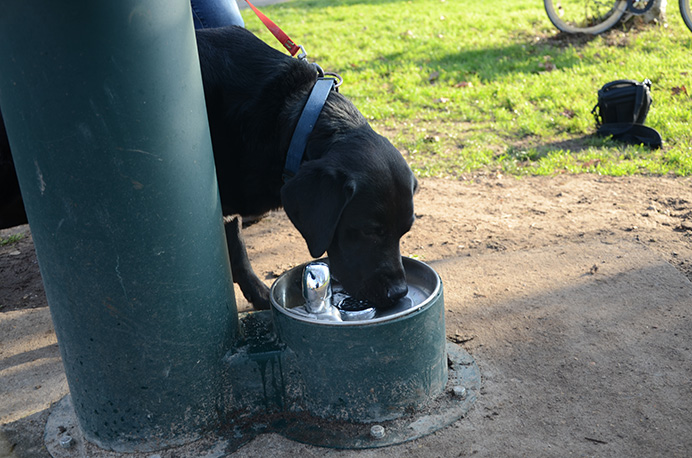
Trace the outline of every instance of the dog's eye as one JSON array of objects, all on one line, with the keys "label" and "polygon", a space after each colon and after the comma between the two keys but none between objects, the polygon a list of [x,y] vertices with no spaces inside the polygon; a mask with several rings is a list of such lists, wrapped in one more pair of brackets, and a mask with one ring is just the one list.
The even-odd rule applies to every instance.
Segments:
[{"label": "dog's eye", "polygon": [[363,235],[371,237],[373,236],[378,237],[384,237],[386,234],[386,230],[382,227],[369,227],[361,229],[361,232]]}]

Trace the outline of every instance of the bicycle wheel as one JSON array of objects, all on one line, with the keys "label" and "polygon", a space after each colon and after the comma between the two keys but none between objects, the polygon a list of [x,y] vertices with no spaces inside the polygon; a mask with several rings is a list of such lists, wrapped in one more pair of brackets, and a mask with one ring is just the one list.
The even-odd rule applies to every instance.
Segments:
[{"label": "bicycle wheel", "polygon": [[544,0],[544,7],[551,22],[560,30],[567,33],[599,34],[609,29],[619,21],[627,9],[627,0]]},{"label": "bicycle wheel", "polygon": [[688,28],[692,31],[692,12],[690,8],[690,0],[679,0],[679,6],[682,17],[684,21]]}]

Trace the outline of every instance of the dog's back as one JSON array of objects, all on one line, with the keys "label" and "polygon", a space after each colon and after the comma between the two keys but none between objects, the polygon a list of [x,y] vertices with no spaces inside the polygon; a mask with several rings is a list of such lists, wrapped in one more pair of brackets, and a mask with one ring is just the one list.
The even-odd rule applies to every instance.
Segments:
[{"label": "dog's back", "polygon": [[313,67],[270,47],[245,29],[238,27],[198,30],[197,38],[209,120],[221,197],[225,212],[246,215],[261,213],[280,207],[279,195],[285,150],[305,99],[317,77]]}]

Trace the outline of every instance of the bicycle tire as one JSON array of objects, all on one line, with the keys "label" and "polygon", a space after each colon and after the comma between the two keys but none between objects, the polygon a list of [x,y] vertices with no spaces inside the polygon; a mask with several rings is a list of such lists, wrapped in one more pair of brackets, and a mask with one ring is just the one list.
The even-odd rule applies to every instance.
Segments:
[{"label": "bicycle tire", "polygon": [[680,12],[684,21],[688,28],[692,31],[692,12],[690,8],[690,0],[679,0],[679,4]]},{"label": "bicycle tire", "polygon": [[[627,0],[617,0],[596,2],[587,0],[572,2],[576,5],[570,7],[570,12],[566,12],[563,5],[564,1],[544,0],[544,8],[550,20],[556,28],[566,33],[580,33],[596,35],[601,33],[607,30],[616,24],[622,17],[626,11],[628,4]],[[596,11],[597,16],[591,16],[588,7],[588,3],[594,3],[593,8],[600,6],[603,12]],[[582,4],[579,9],[584,11],[577,12],[578,3]],[[612,2],[612,7],[608,7]],[[553,5],[557,3],[557,8]]]},{"label": "bicycle tire", "polygon": [[634,1],[630,4],[628,8],[628,12],[635,15],[643,15],[653,8],[655,0],[641,0],[644,1],[644,6],[640,7],[638,1]]}]

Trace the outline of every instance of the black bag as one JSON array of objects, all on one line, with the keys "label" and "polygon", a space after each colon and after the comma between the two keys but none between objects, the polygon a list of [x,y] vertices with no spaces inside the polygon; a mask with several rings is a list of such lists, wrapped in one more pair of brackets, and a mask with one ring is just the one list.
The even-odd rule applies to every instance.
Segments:
[{"label": "black bag", "polygon": [[654,129],[643,125],[652,102],[652,97],[650,92],[651,80],[646,79],[641,83],[634,80],[618,80],[605,84],[598,92],[598,102],[592,110],[598,129],[596,133],[600,136],[611,136],[615,139],[631,144],[643,144],[653,148],[660,148],[662,144],[662,139],[659,133]]},{"label": "black bag", "polygon": [[633,80],[621,80],[613,81],[604,85],[598,92],[598,102],[592,111],[596,119],[597,125],[612,123],[627,123],[644,124],[647,115],[652,102],[652,98],[650,93],[651,81],[647,79],[640,83]]}]

